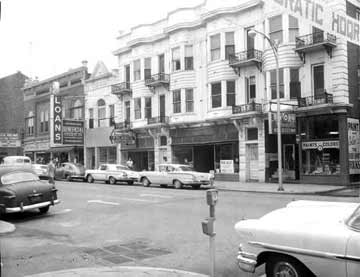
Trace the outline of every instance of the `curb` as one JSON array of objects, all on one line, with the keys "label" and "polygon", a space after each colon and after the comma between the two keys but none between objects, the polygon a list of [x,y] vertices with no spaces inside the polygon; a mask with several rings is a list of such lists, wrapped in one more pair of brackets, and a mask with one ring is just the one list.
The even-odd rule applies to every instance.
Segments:
[{"label": "curb", "polygon": [[0,219],[0,235],[2,234],[11,233],[15,231],[16,229],[15,225],[7,222],[5,221],[1,221]]},{"label": "curb", "polygon": [[42,273],[38,274],[31,275],[27,275],[27,277],[67,277],[65,276],[82,277],[88,276],[90,277],[101,276],[108,277],[112,276],[135,277],[155,276],[168,277],[207,277],[209,276],[197,273],[184,271],[180,270],[163,268],[145,267],[127,266],[116,266],[114,267],[101,267],[79,268],[58,271]]}]

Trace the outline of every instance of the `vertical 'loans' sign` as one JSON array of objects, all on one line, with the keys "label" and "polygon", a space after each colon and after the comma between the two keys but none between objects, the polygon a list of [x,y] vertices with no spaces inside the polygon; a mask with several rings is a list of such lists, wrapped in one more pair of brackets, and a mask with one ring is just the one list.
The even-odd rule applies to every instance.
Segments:
[{"label": "vertical 'loans' sign", "polygon": [[60,143],[61,145],[62,141],[62,108],[61,97],[57,96],[54,96],[54,143],[58,144]]}]

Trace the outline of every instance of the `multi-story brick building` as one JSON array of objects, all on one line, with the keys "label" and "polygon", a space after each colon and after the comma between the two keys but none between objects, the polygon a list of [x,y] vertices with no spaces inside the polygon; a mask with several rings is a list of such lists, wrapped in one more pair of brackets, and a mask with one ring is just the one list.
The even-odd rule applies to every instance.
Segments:
[{"label": "multi-story brick building", "polygon": [[115,120],[119,121],[120,119],[115,116],[120,115],[122,106],[117,96],[111,94],[111,86],[114,84],[119,82],[116,70],[110,73],[103,62],[98,62],[96,65],[90,78],[85,81],[85,120],[86,124],[85,143],[85,166],[88,168],[97,168],[100,163],[114,163],[118,162],[117,157],[117,144],[110,139],[115,125]]},{"label": "multi-story brick building", "polygon": [[24,153],[37,162],[48,162],[50,158],[58,158],[59,162],[70,161],[84,162],[83,144],[71,144],[59,143],[55,144],[52,140],[53,128],[51,121],[52,114],[50,110],[52,106],[50,100],[55,81],[59,84],[59,92],[56,94],[61,98],[62,114],[62,119],[72,119],[82,121],[84,120],[84,87],[85,81],[89,76],[87,69],[87,63],[84,61],[82,66],[52,77],[42,81],[37,80],[26,83],[23,89],[24,97],[25,134],[24,143]]},{"label": "multi-story brick building", "polygon": [[[282,131],[283,169],[285,179],[297,179],[306,182],[346,184],[359,178],[359,170],[355,168],[360,158],[349,150],[348,123],[359,124],[358,45],[353,45],[343,38],[327,32],[332,26],[325,26],[323,31],[303,17],[289,14],[279,7],[281,1],[241,0],[221,1],[209,0],[195,7],[179,9],[169,13],[167,17],[152,24],[139,25],[118,37],[119,47],[114,53],[118,58],[120,83],[113,87],[113,94],[121,95],[123,108],[119,109],[124,135],[128,132],[129,125],[136,139],[135,144],[119,143],[119,160],[123,161],[128,156],[132,156],[138,169],[146,169],[163,162],[191,162],[198,171],[214,170],[219,178],[245,181],[250,180],[266,181],[277,178],[277,144],[275,124],[269,124],[270,114],[276,112],[276,61],[269,43],[260,35],[253,37],[248,31],[255,29],[278,41],[279,76],[282,119],[284,127]],[[325,1],[323,9],[347,12],[351,16],[358,16],[360,1]]]},{"label": "multi-story brick building", "polygon": [[24,104],[22,88],[27,78],[23,73],[17,71],[17,73],[4,77],[0,79],[0,162],[4,156],[13,155],[22,155],[23,151],[21,143],[24,126]]}]

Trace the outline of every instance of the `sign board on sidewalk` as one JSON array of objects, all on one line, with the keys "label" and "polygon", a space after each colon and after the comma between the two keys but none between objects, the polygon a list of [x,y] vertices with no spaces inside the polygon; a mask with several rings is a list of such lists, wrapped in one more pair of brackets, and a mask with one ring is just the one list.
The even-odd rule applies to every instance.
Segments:
[{"label": "sign board on sidewalk", "polygon": [[220,172],[223,173],[234,173],[234,161],[232,160],[220,160]]}]

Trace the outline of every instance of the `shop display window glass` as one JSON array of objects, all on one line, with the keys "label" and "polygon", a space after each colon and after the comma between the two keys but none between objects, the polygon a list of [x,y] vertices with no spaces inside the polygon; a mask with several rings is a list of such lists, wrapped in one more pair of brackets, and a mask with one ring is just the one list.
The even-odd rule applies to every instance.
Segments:
[{"label": "shop display window glass", "polygon": [[339,149],[328,148],[330,149],[321,149],[323,150],[315,149],[308,149],[302,151],[302,167],[304,175],[340,175]]},{"label": "shop display window glass", "polygon": [[301,129],[301,137],[304,139],[339,139],[339,126],[338,119],[336,115],[322,115],[324,116],[319,116],[305,117],[300,119]]},{"label": "shop display window glass", "polygon": [[215,145],[215,168],[217,173],[221,173],[221,160],[232,160],[233,162],[233,172],[238,174],[239,170],[239,158],[238,143],[230,143],[228,144],[223,144]]},{"label": "shop display window glass", "polygon": [[182,164],[186,164],[192,166],[193,166],[193,150],[191,146],[190,147],[186,147],[180,146],[182,147],[175,147],[177,146],[173,147],[173,152],[174,162],[177,163]]}]

